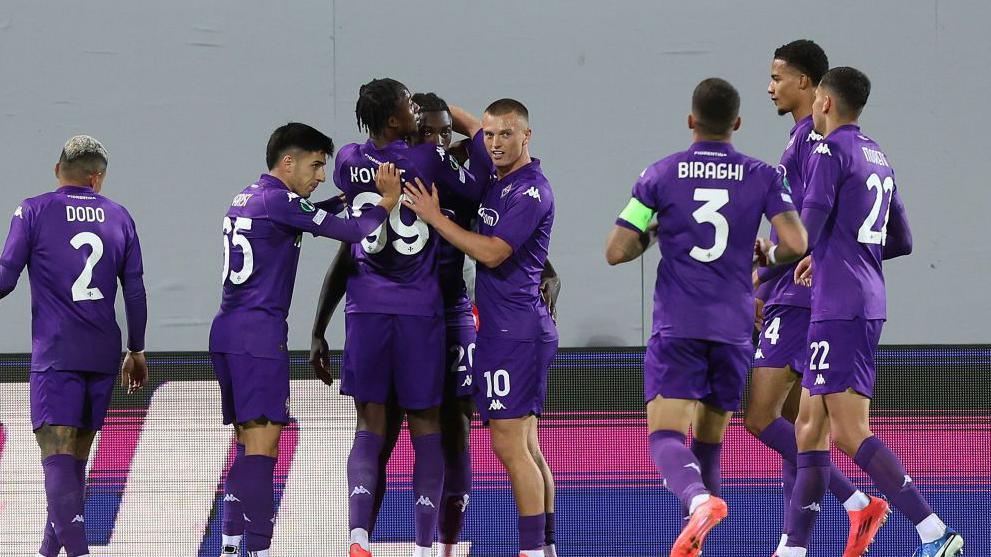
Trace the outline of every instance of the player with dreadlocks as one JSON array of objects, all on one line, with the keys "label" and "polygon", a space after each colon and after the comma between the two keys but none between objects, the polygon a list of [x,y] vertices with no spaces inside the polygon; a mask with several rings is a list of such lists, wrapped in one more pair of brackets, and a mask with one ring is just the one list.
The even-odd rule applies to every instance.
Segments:
[{"label": "player with dreadlocks", "polygon": [[[415,457],[414,480],[416,548],[414,556],[430,555],[442,497],[445,467],[441,439],[440,410],[444,392],[445,348],[445,307],[439,272],[440,249],[437,236],[408,209],[394,209],[388,222],[359,243],[349,245],[349,253],[330,269],[322,293],[314,329],[315,367],[323,380],[330,381],[323,332],[346,280],[346,335],[340,392],[354,398],[357,415],[356,435],[348,461],[350,557],[370,556],[369,538],[385,486],[382,473],[403,413],[408,417]],[[356,107],[358,127],[368,131],[369,139],[363,144],[350,144],[341,149],[335,165],[334,181],[345,195],[350,213],[356,217],[378,201],[373,181],[368,180],[381,164],[394,163],[406,179],[420,178],[447,192],[474,189],[473,179],[445,152],[430,144],[412,150],[406,140],[417,136],[417,108],[407,87],[393,79],[375,79],[361,87]]]}]

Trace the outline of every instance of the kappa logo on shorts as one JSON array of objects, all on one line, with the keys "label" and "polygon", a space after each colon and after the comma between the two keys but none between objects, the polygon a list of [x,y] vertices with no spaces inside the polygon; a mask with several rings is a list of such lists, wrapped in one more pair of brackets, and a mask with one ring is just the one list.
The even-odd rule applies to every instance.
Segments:
[{"label": "kappa logo on shorts", "polygon": [[756,359],[761,359],[765,358],[760,348],[758,348],[754,357]]},{"label": "kappa logo on shorts", "polygon": [[366,489],[363,485],[359,485],[354,488],[349,497],[352,497],[356,495],[363,495],[361,494],[371,495],[370,491]]},{"label": "kappa logo on shorts", "polygon": [[418,499],[416,503],[417,506],[427,506],[432,508],[436,508],[432,501],[428,497],[421,495]]},{"label": "kappa logo on shorts", "polygon": [[820,512],[821,508],[820,504],[816,502],[813,502],[809,505],[801,507],[803,510],[807,510],[815,512]]},{"label": "kappa logo on shorts", "polygon": [[496,399],[490,403],[488,411],[502,410],[506,410],[506,408],[500,400]]},{"label": "kappa logo on shorts", "polygon": [[224,502],[239,502],[241,501],[237,497],[232,494],[226,494],[223,499]]},{"label": "kappa logo on shorts", "polygon": [[908,475],[904,475],[903,483],[902,488],[906,487],[908,484],[913,482],[912,478]]},{"label": "kappa logo on shorts", "polygon": [[814,385],[817,386],[825,385],[826,383],[824,376],[821,374],[817,374],[815,380]]},{"label": "kappa logo on shorts", "polygon": [[471,375],[467,375],[464,381],[461,386],[464,387],[470,387],[472,384],[472,377]]},{"label": "kappa logo on shorts", "polygon": [[83,516],[81,515],[77,515],[72,519],[71,523],[77,523],[75,522],[83,523],[85,522]]}]

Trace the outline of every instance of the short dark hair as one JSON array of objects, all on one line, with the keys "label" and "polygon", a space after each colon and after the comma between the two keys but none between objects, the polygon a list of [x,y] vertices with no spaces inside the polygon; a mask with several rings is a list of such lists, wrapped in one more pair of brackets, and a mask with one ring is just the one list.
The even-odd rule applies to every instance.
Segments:
[{"label": "short dark hair", "polygon": [[450,109],[446,101],[433,92],[428,92],[426,93],[415,93],[411,98],[414,103],[419,106],[420,112],[446,112],[450,113]]},{"label": "short dark hair", "polygon": [[73,179],[84,180],[95,174],[104,173],[108,164],[108,155],[104,146],[96,139],[87,135],[78,135],[70,138],[64,145],[59,158],[59,168],[63,176]]},{"label": "short dark hair", "polygon": [[692,100],[692,112],[695,118],[695,126],[701,133],[709,135],[724,135],[729,132],[738,116],[740,105],[740,97],[738,91],[726,80],[713,77],[701,81],[694,90]]},{"label": "short dark hair", "polygon": [[513,113],[519,115],[529,123],[529,114],[528,110],[520,101],[509,98],[503,98],[493,102],[483,111],[493,116],[501,116]]},{"label": "short dark hair", "polygon": [[827,56],[821,47],[811,40],[802,39],[790,42],[777,48],[774,52],[774,59],[779,59],[808,77],[813,85],[818,85],[829,68]]},{"label": "short dark hair", "polygon": [[871,86],[870,80],[863,72],[851,67],[837,67],[828,71],[823,77],[820,86],[825,88],[838,97],[842,106],[841,111],[849,112],[850,116],[859,116],[869,97]]},{"label": "short dark hair", "polygon": [[276,129],[271,135],[267,145],[266,154],[266,162],[269,169],[273,169],[281,158],[288,152],[294,150],[299,150],[307,152],[323,152],[329,156],[333,155],[334,147],[332,139],[316,129],[303,123],[290,122]]},{"label": "short dark hair", "polygon": [[389,78],[374,79],[360,87],[355,111],[358,127],[374,135],[382,132],[386,127],[389,117],[393,115],[397,105],[404,95],[409,93],[409,89],[399,81]]}]

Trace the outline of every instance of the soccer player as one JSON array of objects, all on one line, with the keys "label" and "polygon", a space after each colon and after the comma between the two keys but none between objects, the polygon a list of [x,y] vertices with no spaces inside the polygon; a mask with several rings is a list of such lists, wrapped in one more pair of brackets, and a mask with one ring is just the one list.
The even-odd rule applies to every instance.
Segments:
[{"label": "soccer player", "polygon": [[303,232],[350,242],[357,242],[385,221],[399,198],[399,173],[390,165],[385,165],[372,177],[380,196],[363,214],[352,219],[339,219],[307,200],[319,184],[326,179],[326,160],[333,152],[332,140],[311,126],[291,122],[273,131],[265,152],[269,171],[234,197],[223,221],[224,258],[222,304],[210,330],[210,357],[221,388],[224,424],[234,424],[240,448],[225,482],[225,501],[243,509],[235,514],[226,511],[223,527],[223,555],[238,555],[244,532],[246,549],[251,557],[267,557],[272,535],[274,506],[273,475],[281,430],[289,421],[289,356],[287,348],[287,321]]},{"label": "soccer player", "polygon": [[437,193],[429,191],[422,181],[406,181],[404,202],[451,244],[477,261],[476,298],[480,322],[473,371],[477,406],[484,421],[490,425],[493,450],[508,472],[519,513],[519,537],[521,556],[545,556],[544,547],[551,536],[554,490],[553,477],[541,452],[537,432],[537,418],[541,413],[546,391],[547,372],[557,349],[558,335],[548,306],[541,300],[540,279],[547,257],[554,214],[554,195],[537,159],[530,157],[528,146],[531,135],[528,110],[520,101],[503,98],[489,105],[480,124],[473,118],[457,118],[464,111],[455,111],[455,129],[473,138],[469,147],[472,172],[480,175],[494,173],[497,179],[485,185],[482,195],[477,234],[462,227],[442,214]]},{"label": "soccer player", "polygon": [[28,266],[32,297],[32,352],[30,383],[32,424],[42,455],[48,512],[44,540],[37,554],[43,557],[57,557],[63,545],[69,557],[89,556],[84,523],[85,469],[94,437],[104,422],[121,356],[121,332],[117,324],[114,306],[119,279],[123,290],[128,329],[128,350],[121,368],[121,383],[131,394],[146,385],[148,373],[144,352],[147,312],[141,252],[134,222],[125,208],[101,195],[109,157],[103,145],[92,137],[81,135],[69,138],[54,169],[60,188],[23,201],[15,211],[0,261],[0,299],[12,292],[24,267]]},{"label": "soccer player", "polygon": [[811,358],[804,372],[801,407],[797,423],[798,469],[790,507],[788,538],[778,557],[803,557],[823,494],[831,481],[829,445],[830,438],[866,472],[891,504],[914,523],[922,542],[916,557],[954,557],[963,551],[963,538],[948,527],[932,512],[898,459],[869,429],[869,408],[875,380],[874,354],[887,313],[882,260],[909,254],[912,248],[911,233],[889,161],[877,143],[862,133],[857,122],[870,94],[870,82],[866,75],[854,68],[840,67],[826,72],[816,90],[813,111],[815,126],[825,137],[815,146],[806,164],[806,193],[801,217],[808,228],[811,256],[796,268],[796,278],[803,278],[810,264],[813,269],[811,321],[808,337]]},{"label": "soccer player", "polygon": [[[739,95],[730,83],[716,77],[703,80],[694,90],[688,124],[694,135],[691,147],[652,164],[641,175],[607,242],[606,259],[612,265],[634,260],[644,252],[656,234],[662,253],[655,290],[653,328],[643,365],[651,457],[666,480],[666,484],[688,510],[690,518],[672,548],[671,556],[697,556],[709,531],[728,514],[726,503],[719,496],[719,458],[724,432],[732,413],[738,409],[752,354],[751,342],[753,297],[751,266],[755,248],[780,265],[798,259],[806,250],[805,232],[780,176],[774,168],[732,149],[731,134],[739,128]],[[780,243],[755,243],[763,214],[771,221]],[[695,434],[691,450],[684,445],[689,426]],[[656,229],[650,225],[656,214]]]},{"label": "soccer player", "polygon": [[[444,460],[441,437],[440,408],[444,393],[445,333],[444,300],[438,269],[439,249],[437,234],[410,210],[399,206],[393,210],[388,223],[350,248],[355,271],[347,278],[346,333],[340,392],[354,398],[358,420],[354,442],[348,459],[350,552],[351,557],[370,556],[369,538],[384,485],[380,485],[380,472],[390,421],[394,424],[402,417],[388,411],[391,402],[406,412],[415,456],[414,477],[416,557],[430,555],[443,491]],[[426,178],[447,192],[473,188],[473,179],[444,150],[430,144],[411,149],[406,141],[417,134],[416,106],[406,85],[392,79],[375,79],[361,87],[356,105],[357,124],[369,134],[368,142],[343,147],[338,157],[333,179],[346,197],[352,214],[361,214],[376,195],[369,192],[367,177],[382,162],[394,162],[405,179]]]},{"label": "soccer player", "polygon": [[[749,432],[783,457],[784,509],[788,508],[795,477],[797,452],[794,425],[801,393],[800,377],[804,366],[810,310],[810,289],[793,281],[794,265],[761,268],[757,274],[762,289],[766,291],[762,332],[757,348],[745,423]],[[810,40],[797,40],[775,49],[768,92],[780,115],[790,114],[795,122],[788,145],[781,157],[779,167],[789,187],[795,207],[801,211],[805,188],[803,166],[814,146],[823,137],[813,129],[812,108],[816,87],[828,68],[828,59],[820,46]],[[868,547],[889,511],[888,504],[883,499],[866,496],[834,464],[831,468],[830,489],[847,510],[851,523],[845,555],[861,555]],[[783,533],[778,548],[784,545],[786,537]],[[783,524],[782,532],[787,531],[787,524]],[[771,242],[777,238],[772,232]]]}]

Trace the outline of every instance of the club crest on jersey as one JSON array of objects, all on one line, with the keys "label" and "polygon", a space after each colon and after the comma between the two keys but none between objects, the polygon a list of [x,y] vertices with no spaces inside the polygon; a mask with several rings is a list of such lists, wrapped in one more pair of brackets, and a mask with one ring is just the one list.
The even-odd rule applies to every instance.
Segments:
[{"label": "club crest on jersey", "polygon": [[14,216],[22,219],[23,221],[23,211],[22,206],[19,206],[15,209]]},{"label": "club crest on jersey", "polygon": [[525,193],[525,195],[529,196],[539,201],[542,201],[539,191],[535,186],[531,186]]},{"label": "club crest on jersey", "polygon": [[311,213],[315,212],[316,208],[309,200],[305,199],[300,199],[300,207],[304,212]]},{"label": "club crest on jersey", "polygon": [[499,220],[499,213],[492,209],[485,207],[480,207],[477,213],[482,220],[485,225],[492,227],[495,227]]},{"label": "club crest on jersey", "polygon": [[832,154],[827,144],[823,143],[818,143],[812,153],[818,154],[822,154],[832,156]]},{"label": "club crest on jersey", "polygon": [[509,184],[505,186],[501,192],[500,197],[500,198],[504,198],[508,195],[511,190],[513,184]]}]

